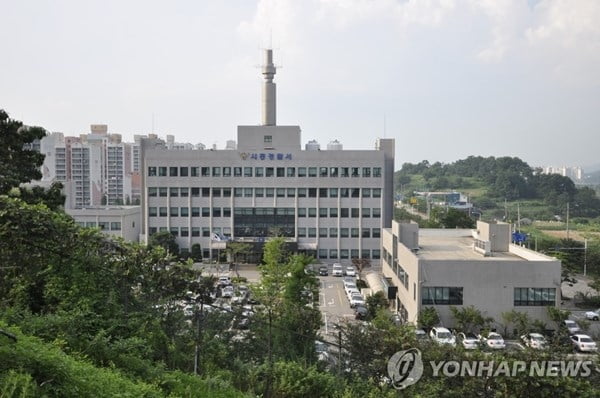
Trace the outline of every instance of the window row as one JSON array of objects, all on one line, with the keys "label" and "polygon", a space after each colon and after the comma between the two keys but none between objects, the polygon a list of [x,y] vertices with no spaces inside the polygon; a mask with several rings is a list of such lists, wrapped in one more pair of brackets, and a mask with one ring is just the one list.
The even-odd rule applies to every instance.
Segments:
[{"label": "window row", "polygon": [[148,207],[148,217],[189,217],[190,215],[193,217],[231,217],[231,207],[190,207]]},{"label": "window row", "polygon": [[371,259],[380,259],[380,250],[376,249],[372,250],[364,249],[360,251],[360,253],[358,249],[340,249],[339,251],[336,249],[318,249],[318,255],[317,253],[319,259],[352,259],[356,258]]},{"label": "window row", "polygon": [[514,306],[554,306],[556,303],[556,288],[514,288]]},{"label": "window row", "polygon": [[463,287],[423,287],[421,292],[422,296],[422,304],[427,305],[463,305]]},{"label": "window row", "polygon": [[[341,198],[381,198],[381,188],[251,188],[233,188],[233,195],[236,197],[286,197]],[[148,187],[148,197],[232,197],[232,188],[188,187]]]},{"label": "window row", "polygon": [[216,236],[230,238],[231,236],[231,228],[227,227],[222,228],[218,227],[212,228],[212,236],[211,233],[211,229],[208,227],[194,227],[190,228],[186,227],[173,227],[169,228],[165,227],[149,227],[149,234],[150,236],[158,232],[163,232],[168,231],[174,236],[189,237],[187,236],[198,237],[209,237]]},{"label": "window row", "polygon": [[103,231],[121,231],[121,222],[106,222],[100,221],[96,223],[97,222],[93,221],[91,222],[76,222],[77,225],[81,227],[90,228],[98,228]]},{"label": "window row", "polygon": [[318,214],[317,212],[317,208],[298,208],[298,217],[301,218],[307,217],[312,218],[316,217],[323,218],[361,218],[381,218],[381,208],[318,208]]},{"label": "window row", "polygon": [[322,227],[317,229],[312,227],[307,228],[303,227],[298,227],[298,238],[313,238],[317,237],[317,231],[319,238],[359,238],[359,237],[366,238],[380,238],[381,233],[381,229],[377,228],[339,228],[330,228]]},{"label": "window row", "polygon": [[382,167],[271,167],[204,167],[148,166],[148,176],[171,177],[280,177],[287,177],[285,178],[298,177],[374,177],[378,178],[382,176]]}]

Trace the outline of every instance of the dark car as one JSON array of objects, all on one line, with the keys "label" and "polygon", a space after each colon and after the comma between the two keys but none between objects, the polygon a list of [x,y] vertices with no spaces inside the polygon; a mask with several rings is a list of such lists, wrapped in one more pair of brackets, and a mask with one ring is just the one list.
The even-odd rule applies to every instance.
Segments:
[{"label": "dark car", "polygon": [[364,320],[367,318],[368,314],[368,310],[365,306],[359,305],[357,305],[354,310],[355,315],[355,319],[360,320]]},{"label": "dark car", "polygon": [[327,276],[328,274],[328,267],[324,265],[319,267],[319,275],[323,276]]}]

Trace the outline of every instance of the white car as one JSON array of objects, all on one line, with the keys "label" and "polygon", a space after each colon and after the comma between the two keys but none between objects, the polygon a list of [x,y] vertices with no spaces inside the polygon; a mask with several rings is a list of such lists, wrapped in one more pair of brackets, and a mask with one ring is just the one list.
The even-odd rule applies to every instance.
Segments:
[{"label": "white car", "polygon": [[222,289],[222,297],[225,298],[229,298],[233,297],[234,293],[234,287],[230,285],[226,286]]},{"label": "white car", "polygon": [[345,281],[344,285],[344,289],[346,292],[347,293],[350,289],[357,290],[358,290],[357,286],[356,284],[351,282],[347,283]]},{"label": "white car", "polygon": [[337,263],[335,263],[334,265],[333,263],[332,274],[333,276],[337,276],[342,277],[343,275],[343,268],[341,264]]},{"label": "white car", "polygon": [[354,277],[356,276],[356,272],[353,266],[347,266],[345,270],[345,275],[347,276]]},{"label": "white car", "polygon": [[504,349],[506,346],[503,337],[499,334],[495,332],[490,332],[487,336],[487,337],[480,335],[479,337],[481,342],[491,349]]},{"label": "white car", "polygon": [[581,332],[580,328],[575,321],[567,319],[563,321],[563,325],[567,330],[570,335],[573,335]]},{"label": "white car", "polygon": [[600,309],[599,309],[595,311],[587,311],[585,314],[586,319],[593,321],[597,321],[600,320]]},{"label": "white car", "polygon": [[349,300],[350,302],[350,307],[353,308],[357,306],[358,305],[365,305],[365,301],[363,297],[360,293],[355,293],[351,295]]},{"label": "white car", "polygon": [[455,337],[447,328],[443,327],[434,327],[430,332],[431,339],[439,344],[448,344],[454,346],[456,345],[456,341]]},{"label": "white car", "polygon": [[423,329],[415,329],[415,335],[418,341],[419,340],[424,341],[428,340],[428,337],[426,333]]},{"label": "white car", "polygon": [[463,347],[463,348],[468,349],[477,349],[480,345],[480,339],[472,333],[464,333],[462,332],[458,334],[458,340]]},{"label": "white car", "polygon": [[588,335],[582,334],[575,334],[570,337],[574,345],[576,350],[582,352],[593,352],[597,351],[597,345]]},{"label": "white car", "polygon": [[539,333],[529,333],[520,337],[526,346],[535,349],[543,349],[546,347],[547,343],[545,337]]},{"label": "white car", "polygon": [[354,288],[348,288],[347,290],[346,288],[346,293],[349,300],[353,294],[360,294],[360,291],[358,289]]}]

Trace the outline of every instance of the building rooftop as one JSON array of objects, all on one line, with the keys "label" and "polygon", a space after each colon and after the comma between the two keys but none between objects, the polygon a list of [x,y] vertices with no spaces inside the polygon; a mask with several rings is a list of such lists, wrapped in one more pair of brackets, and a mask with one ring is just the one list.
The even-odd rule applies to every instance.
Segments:
[{"label": "building rooftop", "polygon": [[[475,239],[471,235],[471,230],[453,230],[457,232],[461,231],[461,234],[443,234],[437,235],[428,233],[420,233],[419,238],[419,249],[417,255],[420,258],[427,260],[472,260],[489,261],[508,260],[512,261],[527,260],[511,252],[492,252],[490,256],[485,256],[473,249]],[[424,232],[424,230],[419,231]]]}]

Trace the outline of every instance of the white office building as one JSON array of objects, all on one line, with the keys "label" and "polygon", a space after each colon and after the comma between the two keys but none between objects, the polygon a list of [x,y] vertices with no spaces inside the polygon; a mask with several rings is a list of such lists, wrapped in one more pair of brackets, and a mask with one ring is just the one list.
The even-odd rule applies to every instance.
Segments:
[{"label": "white office building", "polygon": [[204,257],[215,258],[228,241],[252,242],[257,252],[266,238],[276,235],[285,237],[292,249],[311,254],[323,261],[348,263],[353,258],[368,258],[378,264],[380,257],[380,238],[382,228],[390,227],[393,214],[394,139],[377,139],[373,150],[344,150],[339,142],[332,142],[325,151],[318,143],[310,141],[302,150],[300,127],[276,125],[275,70],[272,60],[272,50],[266,50],[263,73],[262,125],[238,126],[236,143],[229,142],[225,150],[193,148],[174,151],[157,139],[143,139],[141,146],[142,170],[142,241],[160,230],[174,233],[181,248],[188,249],[197,242],[201,245]]}]

